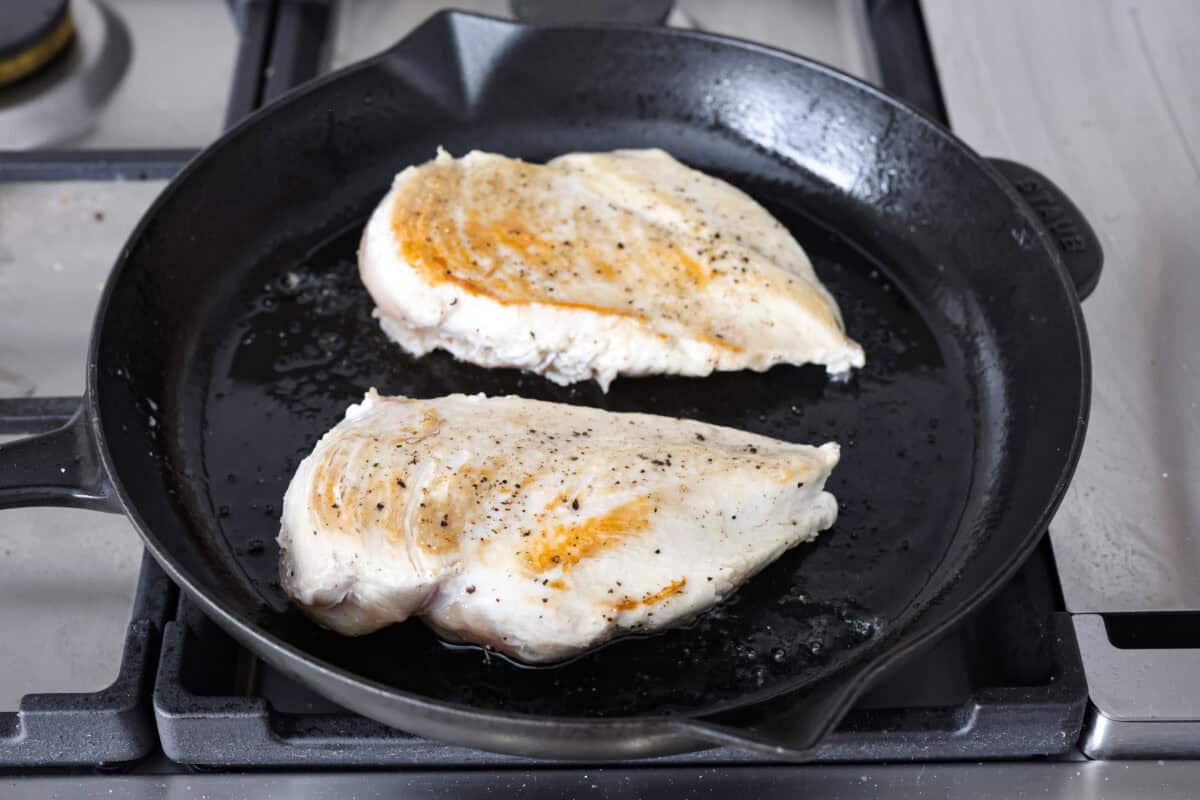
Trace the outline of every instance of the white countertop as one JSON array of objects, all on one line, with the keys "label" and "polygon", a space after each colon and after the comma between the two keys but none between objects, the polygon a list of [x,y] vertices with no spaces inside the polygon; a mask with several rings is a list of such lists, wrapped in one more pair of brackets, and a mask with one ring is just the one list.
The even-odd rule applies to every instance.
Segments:
[{"label": "white countertop", "polygon": [[1200,72],[1200,4],[1192,0],[997,0],[965,3],[954,0],[922,0],[927,26],[953,129],[978,151],[1027,163],[1057,183],[1081,208],[1101,238],[1107,261],[1097,290],[1084,304],[1094,364],[1092,419],[1080,467],[1050,532],[1067,605],[1072,612],[1200,610],[1200,320]]},{"label": "white countertop", "polygon": [[[108,685],[117,675],[143,551],[140,538],[124,516],[69,509],[25,508],[0,513],[0,642],[0,710],[14,710],[21,696],[33,692],[96,691]],[[144,210],[163,187],[162,181],[105,183],[0,183],[0,397],[81,395],[87,347],[95,306],[115,255]]]}]

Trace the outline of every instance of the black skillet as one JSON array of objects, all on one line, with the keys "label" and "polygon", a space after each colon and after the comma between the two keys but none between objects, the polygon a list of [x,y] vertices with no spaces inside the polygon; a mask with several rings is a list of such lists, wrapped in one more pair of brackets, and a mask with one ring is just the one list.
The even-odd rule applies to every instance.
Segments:
[{"label": "black skillet", "polygon": [[[1089,363],[1078,298],[1093,286],[1102,259],[1095,238],[1074,207],[1040,176],[1014,164],[985,161],[945,131],[889,96],[829,68],[763,47],[692,32],[624,28],[533,28],[465,14],[443,12],[382,55],[303,87],[244,122],[191,162],[149,210],[115,264],[97,315],[81,409],[65,428],[0,448],[0,505],[69,505],[128,513],[155,557],[215,620],[261,657],[345,707],[414,733],[487,749],[542,757],[592,759],[654,755],[725,743],[802,759],[877,674],[966,614],[1013,572],[1043,532],[1075,466],[1089,405]],[[354,641],[322,631],[289,607],[276,582],[276,533],[282,492],[301,455],[369,387],[423,397],[482,391],[697,418],[800,442],[841,441],[844,457],[829,486],[843,505],[839,522],[816,542],[788,553],[726,603],[681,630],[612,644],[555,669],[526,669],[474,649],[449,649],[415,621]],[[413,360],[386,342],[369,315],[371,304],[356,277],[354,255],[361,224],[398,169],[431,158],[438,144],[459,155],[475,147],[536,160],[569,151],[658,146],[749,191],[793,230],[844,310],[848,330],[866,347],[867,366],[846,383],[831,383],[817,367],[693,378],[620,379],[606,396],[591,383],[562,389],[533,376],[460,364],[441,353]]]}]

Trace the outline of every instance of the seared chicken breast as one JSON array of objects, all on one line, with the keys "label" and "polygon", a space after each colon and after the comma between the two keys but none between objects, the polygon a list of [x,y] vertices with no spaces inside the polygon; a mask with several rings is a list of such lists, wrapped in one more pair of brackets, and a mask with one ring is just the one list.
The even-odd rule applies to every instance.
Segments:
[{"label": "seared chicken breast", "polygon": [[293,600],[321,625],[351,636],[418,616],[449,641],[478,643],[530,663],[560,661],[624,631],[648,631],[681,623],[719,601],[784,552],[834,524],[837,502],[823,487],[840,454],[837,444],[809,447],[693,421],[502,397],[453,395],[432,400],[381,397],[372,391],[323,437],[299,467],[285,496],[280,536],[282,584]]},{"label": "seared chicken breast", "polygon": [[366,225],[359,253],[360,273],[386,334],[417,356],[439,347],[476,365],[529,369],[561,384],[595,378],[604,388],[618,375],[676,374],[702,377],[716,370],[765,370],[776,364],[819,363],[835,374],[864,365],[863,349],[846,336],[838,306],[817,277],[803,249],[777,220],[747,195],[722,181],[686,167],[661,150],[620,150],[611,153],[570,153],[541,166],[476,150],[457,160],[442,150],[433,161],[403,170]]}]

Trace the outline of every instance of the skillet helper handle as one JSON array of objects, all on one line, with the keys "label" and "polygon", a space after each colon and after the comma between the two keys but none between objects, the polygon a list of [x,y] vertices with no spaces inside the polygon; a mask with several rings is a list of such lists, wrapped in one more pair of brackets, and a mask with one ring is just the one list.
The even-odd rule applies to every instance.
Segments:
[{"label": "skillet helper handle", "polygon": [[36,434],[0,445],[0,508],[39,506],[75,507],[116,512],[120,509],[99,458],[84,406],[80,398],[0,398],[0,434]]},{"label": "skillet helper handle", "polygon": [[817,756],[820,745],[835,728],[863,692],[869,687],[878,665],[869,660],[832,675],[797,694],[772,699],[745,710],[726,715],[679,720],[675,725],[691,736],[713,745],[729,747],[791,762],[811,761]]},{"label": "skillet helper handle", "polygon": [[1066,194],[1042,174],[1025,165],[1002,159],[992,158],[988,161],[1003,174],[1036,213],[1055,241],[1074,284],[1080,299],[1086,298],[1096,287],[1103,265],[1103,253],[1098,237],[1082,213]]}]

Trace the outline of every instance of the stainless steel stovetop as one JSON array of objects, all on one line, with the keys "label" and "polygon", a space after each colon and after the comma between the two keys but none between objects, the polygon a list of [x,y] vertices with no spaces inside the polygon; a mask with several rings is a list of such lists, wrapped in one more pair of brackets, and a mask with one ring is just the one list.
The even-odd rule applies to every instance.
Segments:
[{"label": "stainless steel stovetop", "polygon": [[[1086,724],[1068,761],[1057,764],[891,767],[740,768],[736,770],[640,771],[646,791],[667,790],[675,779],[723,792],[735,787],[764,792],[804,782],[852,796],[972,790],[971,796],[1039,786],[1085,795],[1108,784],[1181,786],[1198,779],[1185,765],[1083,763],[1083,758],[1200,757],[1200,546],[1196,531],[1197,369],[1189,348],[1199,329],[1186,321],[1200,294],[1194,234],[1200,184],[1195,159],[1200,103],[1169,106],[1183,146],[1180,179],[1158,206],[1178,224],[1139,246],[1172,254],[1149,269],[1112,244],[1123,220],[1092,215],[1110,256],[1099,289],[1085,306],[1096,372],[1093,426],[1074,487],[1051,531],[1066,610],[1070,611],[1092,700]],[[226,4],[211,0],[73,0],[77,43],[46,72],[0,92],[0,397],[78,395],[92,311],[112,260],[137,219],[189,153],[209,142],[231,121],[315,74],[350,63],[389,45],[440,7],[436,0],[243,0]],[[27,509],[0,516],[0,636],[0,709],[13,709],[30,692],[95,692],[111,684],[119,673],[143,553],[137,535],[123,518],[69,510]],[[913,98],[933,114],[941,110],[940,92],[931,87],[917,0],[744,0],[678,0],[668,23],[727,33],[803,53]],[[229,791],[255,796],[278,779],[224,775],[184,776],[160,755],[134,770],[161,776],[103,777],[105,790],[148,794]],[[288,778],[288,793],[329,794],[418,790],[429,777],[319,775]],[[1132,80],[1113,83],[1114,98],[1080,100],[1080,115],[1099,109],[1095,124],[1136,125],[1147,99]],[[952,101],[951,121],[972,142],[990,148],[989,126],[1006,96],[1004,89],[969,84],[965,89],[996,101],[973,116]],[[72,776],[15,781],[0,776],[6,795],[85,792],[100,785]],[[519,770],[489,783],[467,773],[454,779],[464,794],[487,786],[547,788],[550,773]],[[575,788],[619,796],[639,792],[612,770],[572,774]],[[943,86],[961,98],[967,69],[940,56],[933,38]],[[1133,40],[1155,34],[1153,10],[1134,8]],[[508,16],[506,0],[470,0],[456,7]],[[1151,73],[1186,69],[1182,56],[1149,61]],[[940,32],[960,12],[929,2]],[[988,30],[971,21],[959,23],[985,41]],[[1078,197],[1085,213],[1105,204]],[[1055,164],[1031,162],[1057,180]]]}]

